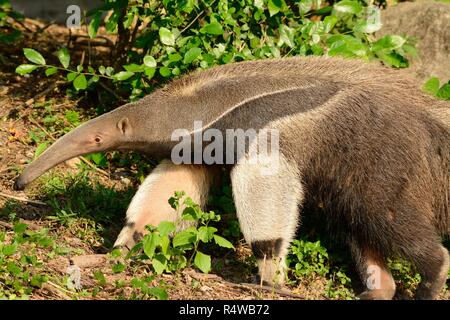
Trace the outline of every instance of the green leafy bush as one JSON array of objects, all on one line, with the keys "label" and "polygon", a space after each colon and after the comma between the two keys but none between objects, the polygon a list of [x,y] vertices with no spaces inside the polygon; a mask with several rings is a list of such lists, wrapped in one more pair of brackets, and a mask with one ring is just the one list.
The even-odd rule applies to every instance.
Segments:
[{"label": "green leafy bush", "polygon": [[88,28],[90,37],[95,38],[102,23],[108,33],[118,34],[111,56],[110,66],[72,65],[68,50],[63,48],[56,53],[62,66],[48,65],[42,55],[32,49],[26,48],[23,53],[32,64],[20,65],[16,71],[20,74],[29,73],[39,68],[44,69],[47,77],[61,72],[77,91],[93,87],[100,81],[112,81],[129,93],[131,99],[136,99],[148,93],[161,82],[197,68],[204,68],[236,61],[281,57],[295,55],[324,55],[378,59],[391,66],[398,67],[408,67],[407,54],[414,49],[402,36],[388,35],[376,41],[372,34],[381,28],[378,9],[363,1],[343,0],[331,5],[321,0],[286,1],[282,0],[232,0],[144,1],[109,0],[104,2],[103,6],[86,14],[91,19]]},{"label": "green leafy bush", "polygon": [[350,299],[355,297],[351,290],[351,279],[346,273],[346,266],[342,265],[337,266],[332,264],[333,260],[330,256],[326,248],[318,241],[313,242],[301,239],[297,239],[292,242],[289,253],[287,258],[287,262],[290,272],[294,279],[294,283],[297,281],[311,281],[318,277],[324,277],[328,280],[324,294],[329,298],[336,299]]},{"label": "green leafy bush", "polygon": [[53,246],[53,240],[46,235],[48,230],[44,229],[37,231],[27,230],[27,225],[23,223],[16,223],[13,228],[14,234],[11,240],[6,238],[6,233],[0,231],[0,299],[26,299],[31,293],[34,288],[39,288],[48,280],[48,276],[44,272],[43,266],[38,257],[34,254],[32,250],[25,248],[34,246],[46,247]]},{"label": "green leafy bush", "polygon": [[[202,211],[199,205],[193,202],[191,198],[185,197],[182,203],[185,207],[181,213],[181,217],[178,222],[163,221],[157,226],[147,226],[148,233],[144,236],[143,240],[132,249],[131,254],[141,249],[144,254],[141,259],[150,261],[153,270],[156,274],[160,274],[164,272],[172,272],[183,269],[192,265],[192,264],[203,272],[208,273],[211,269],[211,256],[199,250],[201,244],[213,243],[220,247],[234,249],[232,243],[217,234],[217,228],[210,226],[210,222],[219,222],[221,217],[212,211],[206,212]],[[175,192],[175,196],[169,199],[170,205],[179,213],[181,206],[180,202],[185,195],[185,192]],[[194,225],[177,232],[177,225],[186,222]]]}]

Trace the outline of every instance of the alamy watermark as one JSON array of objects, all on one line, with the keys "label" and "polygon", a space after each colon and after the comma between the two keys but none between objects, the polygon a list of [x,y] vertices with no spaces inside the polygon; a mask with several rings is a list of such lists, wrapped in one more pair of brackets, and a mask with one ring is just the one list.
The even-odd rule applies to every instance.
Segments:
[{"label": "alamy watermark", "polygon": [[67,286],[70,290],[80,290],[82,289],[81,282],[81,272],[80,268],[76,265],[71,265],[67,268],[66,272],[68,276],[66,284]]},{"label": "alamy watermark", "polygon": [[381,269],[379,266],[375,265],[369,265],[366,272],[367,274],[366,285],[369,290],[381,289]]},{"label": "alamy watermark", "polygon": [[66,12],[69,16],[66,20],[66,27],[72,29],[81,27],[81,8],[77,5],[69,5],[66,10]]},{"label": "alamy watermark", "polygon": [[232,164],[231,165],[243,163],[258,165],[263,175],[268,175],[275,174],[278,170],[280,158],[279,147],[279,131],[276,129],[270,129],[266,128],[257,130],[253,129],[231,129],[221,130],[214,128],[204,128],[201,121],[194,121],[194,130],[190,131],[187,129],[177,129],[172,132],[171,140],[178,142],[172,149],[171,154],[171,159],[173,163],[178,164]]}]

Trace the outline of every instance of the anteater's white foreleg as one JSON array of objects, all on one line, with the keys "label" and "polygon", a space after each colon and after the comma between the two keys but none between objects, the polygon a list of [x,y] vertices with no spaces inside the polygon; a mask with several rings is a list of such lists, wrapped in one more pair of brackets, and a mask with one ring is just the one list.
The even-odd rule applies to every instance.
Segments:
[{"label": "anteater's white foreleg", "polygon": [[303,199],[303,192],[299,173],[297,167],[280,158],[280,163],[272,173],[265,171],[265,167],[249,162],[244,162],[235,166],[231,172],[231,177],[234,200],[241,229],[246,241],[251,246],[253,253],[257,260],[261,281],[270,285],[282,285],[285,277],[285,259],[288,249],[297,229],[299,209]]},{"label": "anteater's white foreleg", "polygon": [[115,248],[126,248],[131,249],[134,245],[142,236],[145,232],[145,225],[150,225],[156,226],[162,221],[176,221],[178,217],[176,211],[168,204],[168,199],[173,196],[175,191],[185,191],[186,195],[190,197],[203,208],[206,204],[209,190],[215,180],[216,181],[220,171],[217,167],[211,167],[200,165],[176,165],[165,159],[148,175],[133,198],[126,213],[126,223],[119,235],[114,245]]}]

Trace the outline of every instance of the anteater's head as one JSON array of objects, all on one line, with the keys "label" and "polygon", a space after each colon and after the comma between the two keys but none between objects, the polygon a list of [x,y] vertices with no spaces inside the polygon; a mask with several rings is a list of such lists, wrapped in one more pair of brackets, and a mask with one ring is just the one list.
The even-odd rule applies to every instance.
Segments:
[{"label": "anteater's head", "polygon": [[120,110],[116,110],[89,121],[60,138],[40,156],[24,169],[22,173],[17,179],[14,185],[14,189],[21,190],[32,181],[50,169],[62,162],[81,155],[115,149],[126,149],[126,145],[131,143],[133,130],[132,121],[125,113]]}]

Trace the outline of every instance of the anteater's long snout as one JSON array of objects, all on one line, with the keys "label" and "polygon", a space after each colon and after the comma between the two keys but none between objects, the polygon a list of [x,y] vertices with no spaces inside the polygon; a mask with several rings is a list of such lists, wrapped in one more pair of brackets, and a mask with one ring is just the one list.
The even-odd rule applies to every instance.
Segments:
[{"label": "anteater's long snout", "polygon": [[24,190],[26,185],[28,184],[26,182],[23,178],[21,174],[16,180],[13,186],[13,189],[18,191],[19,190]]},{"label": "anteater's long snout", "polygon": [[16,180],[13,187],[16,190],[23,190],[27,185],[50,169],[54,167],[62,162],[80,155],[85,152],[79,148],[79,144],[74,141],[71,136],[74,136],[70,133],[61,138],[30,164],[26,167]]},{"label": "anteater's long snout", "polygon": [[103,151],[105,145],[93,145],[86,142],[93,140],[93,133],[95,129],[89,122],[73,130],[59,139],[30,164],[27,166],[16,180],[13,187],[16,190],[22,190],[30,183],[50,169],[65,161],[78,156],[94,152]]},{"label": "anteater's long snout", "polygon": [[[90,153],[106,151],[114,148],[120,146],[121,137],[116,125],[121,116],[118,112],[105,114],[89,121],[68,133],[59,139],[49,148],[30,164],[27,166],[16,180],[13,187],[16,190],[23,190],[27,185],[50,169],[67,160]],[[130,125],[127,121],[123,126]]]}]

